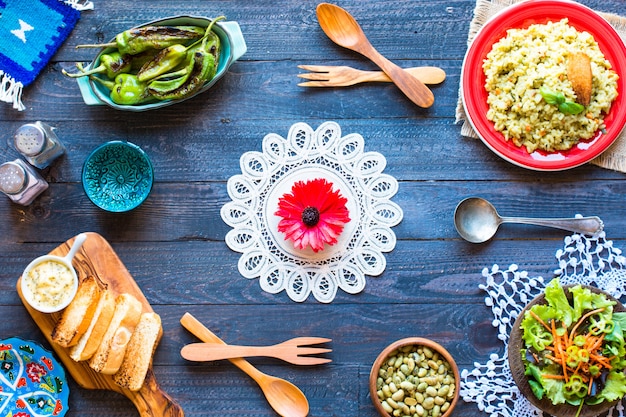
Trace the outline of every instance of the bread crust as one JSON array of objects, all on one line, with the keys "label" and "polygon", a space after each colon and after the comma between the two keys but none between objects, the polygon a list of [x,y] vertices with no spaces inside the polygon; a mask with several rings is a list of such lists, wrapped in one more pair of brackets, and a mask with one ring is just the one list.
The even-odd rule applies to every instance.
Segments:
[{"label": "bread crust", "polygon": [[124,359],[119,369],[113,376],[114,381],[120,386],[128,389],[132,391],[138,391],[143,384],[159,340],[162,332],[160,316],[153,312],[142,313],[141,318],[132,335],[127,347]]},{"label": "bread crust", "polygon": [[54,342],[63,347],[70,347],[76,345],[81,336],[86,332],[91,322],[98,305],[99,296],[101,291],[100,284],[94,276],[88,276],[80,282],[76,295],[73,300],[63,312],[52,333],[51,337]]},{"label": "bread crust", "polygon": [[131,336],[136,326],[140,319],[142,311],[142,304],[134,296],[125,293],[119,295],[116,299],[116,305],[114,315],[96,352],[92,357],[89,362],[90,367],[96,371],[101,373],[110,375],[116,373],[123,361],[125,352]]},{"label": "bread crust", "polygon": [[82,335],[77,344],[71,347],[69,354],[72,359],[76,361],[83,361],[89,359],[94,355],[98,348],[113,317],[115,309],[115,298],[111,291],[105,290],[101,293],[97,308],[91,322],[86,332]]}]

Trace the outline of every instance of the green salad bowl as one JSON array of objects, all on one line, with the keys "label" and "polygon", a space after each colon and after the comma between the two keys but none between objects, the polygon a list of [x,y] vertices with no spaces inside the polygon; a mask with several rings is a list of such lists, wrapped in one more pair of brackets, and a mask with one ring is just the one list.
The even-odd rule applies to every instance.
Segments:
[{"label": "green salad bowl", "polygon": [[[513,380],[521,393],[529,402],[546,414],[558,417],[589,417],[596,416],[605,412],[622,400],[620,399],[613,401],[604,401],[598,404],[594,405],[583,404],[582,407],[578,405],[564,404],[554,405],[546,394],[541,400],[534,394],[529,382],[529,378],[525,373],[526,368],[521,351],[526,348],[526,344],[523,338],[523,330],[521,327],[522,322],[527,311],[537,304],[547,304],[544,292],[531,301],[522,311],[517,318],[513,326],[510,334],[508,350],[508,359]],[[613,307],[613,312],[622,312],[626,311],[623,305],[616,299],[607,293],[595,287],[580,285],[584,288],[589,289],[592,293],[604,295],[607,300],[617,302]],[[562,287],[571,306],[573,297],[569,289],[574,285],[563,285]]]}]

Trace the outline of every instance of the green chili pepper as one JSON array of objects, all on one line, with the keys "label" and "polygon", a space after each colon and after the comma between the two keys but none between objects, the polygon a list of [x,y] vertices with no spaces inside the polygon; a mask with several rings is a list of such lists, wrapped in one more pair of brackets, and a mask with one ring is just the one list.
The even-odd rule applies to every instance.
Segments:
[{"label": "green chili pepper", "polygon": [[92,77],[92,79],[102,84],[110,90],[110,98],[114,103],[124,105],[131,105],[143,103],[151,98],[147,91],[147,87],[146,83],[139,81],[135,75],[131,74],[120,74],[116,76],[114,81],[104,80],[98,77]]},{"label": "green chili pepper", "polygon": [[196,40],[202,38],[205,33],[205,28],[197,26],[145,26],[147,27],[134,28],[127,30],[116,35],[114,42],[102,44],[94,44],[78,45],[77,48],[106,47],[116,47],[121,54],[129,54],[133,55],[147,50],[151,48],[158,49],[162,49],[172,45]]},{"label": "green chili pepper", "polygon": [[190,95],[202,87],[205,81],[212,78],[215,73],[215,61],[213,56],[200,50],[195,52],[193,57],[191,69],[182,77],[175,79],[170,83],[156,84],[154,82],[149,84],[148,90],[151,95],[161,100],[170,99],[178,99],[186,97]]},{"label": "green chili pepper", "polygon": [[567,399],[574,400],[584,398],[587,394],[588,387],[584,382],[581,376],[577,375],[572,375],[567,383],[563,386],[564,393]]},{"label": "green chili pepper", "polygon": [[125,73],[130,71],[132,58],[130,55],[123,55],[118,52],[110,52],[112,53],[100,55],[100,65],[97,67],[87,71],[81,70],[81,72],[73,74],[68,73],[63,69],[63,74],[69,77],[75,78],[100,73],[106,73],[107,77],[112,79],[117,75],[121,73]]},{"label": "green chili pepper", "polygon": [[206,82],[214,77],[217,70],[217,61],[216,56],[219,56],[219,50],[220,42],[219,37],[211,31],[212,25],[224,17],[222,16],[213,20],[208,28],[206,33],[199,48],[194,47],[187,53],[188,57],[186,71],[183,75],[179,77],[161,81],[154,81],[149,84],[148,89],[151,95],[161,100],[170,99],[180,99],[191,95],[201,88]]},{"label": "green chili pepper", "polygon": [[140,81],[148,81],[177,67],[187,56],[187,47],[181,44],[177,44],[165,48],[155,55],[153,59],[144,64],[138,72],[137,76]]},{"label": "green chili pepper", "polygon": [[[137,76],[140,81],[149,81],[160,75],[165,74],[169,71],[174,69],[187,58],[191,60],[194,52],[197,48],[201,47],[205,49],[211,49],[211,53],[217,58],[216,52],[219,49],[214,45],[219,45],[219,39],[216,34],[211,30],[215,22],[224,19],[224,15],[213,19],[205,31],[204,36],[199,40],[188,46],[182,44],[178,44],[167,47],[160,51],[151,61],[147,63],[138,71]],[[211,41],[211,47],[207,46],[209,38]],[[187,51],[191,51],[190,55]]]}]

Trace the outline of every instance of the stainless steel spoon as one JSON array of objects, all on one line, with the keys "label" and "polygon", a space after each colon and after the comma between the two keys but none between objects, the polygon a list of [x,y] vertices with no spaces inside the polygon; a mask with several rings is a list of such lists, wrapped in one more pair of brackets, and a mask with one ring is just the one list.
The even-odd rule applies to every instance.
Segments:
[{"label": "stainless steel spoon", "polygon": [[482,243],[492,238],[495,234],[499,226],[503,223],[518,223],[552,227],[588,235],[595,235],[599,233],[603,230],[603,222],[598,216],[575,218],[556,218],[550,219],[515,217],[503,217],[498,214],[495,208],[491,203],[484,199],[476,197],[471,197],[461,201],[456,207],[454,215],[455,228],[461,237],[466,240],[473,243]]}]

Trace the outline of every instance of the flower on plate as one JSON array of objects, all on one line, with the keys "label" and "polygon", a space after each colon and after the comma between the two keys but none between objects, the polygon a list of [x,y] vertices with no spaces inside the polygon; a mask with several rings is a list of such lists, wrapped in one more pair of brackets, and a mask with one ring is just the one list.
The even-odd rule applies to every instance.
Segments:
[{"label": "flower on plate", "polygon": [[303,249],[310,245],[314,252],[318,252],[324,248],[324,244],[332,245],[337,243],[337,238],[343,230],[345,223],[350,221],[349,212],[346,206],[347,199],[342,196],[338,190],[333,190],[333,184],[322,178],[305,181],[295,181],[290,193],[286,193],[279,199],[278,208],[275,214],[282,218],[278,225],[278,230],[285,234],[285,239],[292,239],[296,248]]}]

